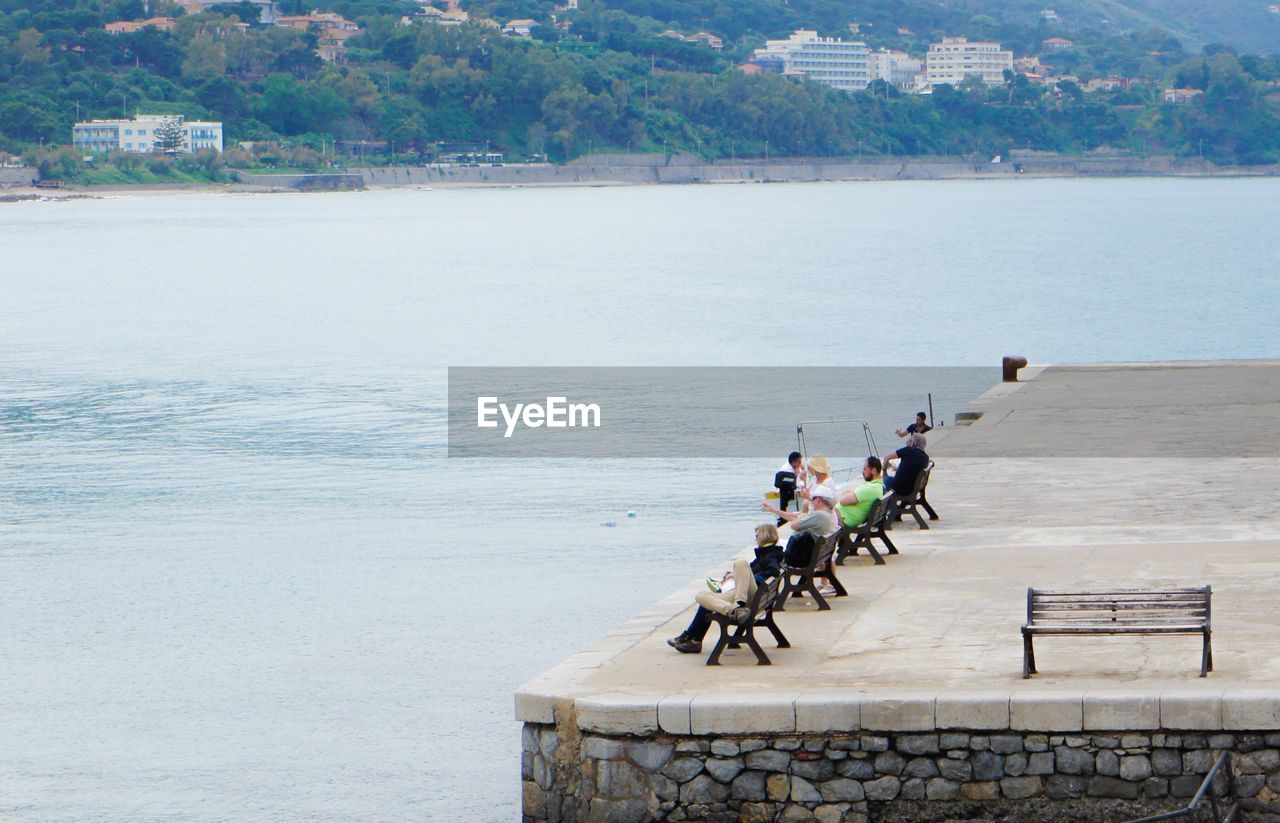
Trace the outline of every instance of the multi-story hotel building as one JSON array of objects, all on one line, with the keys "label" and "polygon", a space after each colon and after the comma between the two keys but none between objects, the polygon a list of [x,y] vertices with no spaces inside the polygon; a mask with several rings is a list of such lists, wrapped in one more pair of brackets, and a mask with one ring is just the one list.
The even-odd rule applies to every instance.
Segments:
[{"label": "multi-story hotel building", "polygon": [[1001,49],[999,43],[989,42],[970,42],[964,37],[945,37],[941,42],[931,44],[925,61],[926,81],[931,87],[942,84],[960,85],[967,77],[976,76],[989,86],[1005,83],[1004,70],[1013,71],[1013,57],[1011,51]]},{"label": "multi-story hotel building", "polygon": [[755,51],[751,62],[763,68],[794,76],[801,76],[834,88],[849,91],[864,90],[872,80],[869,51],[865,43],[818,36],[817,31],[801,30],[794,32],[787,40],[767,40],[764,47]]},{"label": "multi-story hotel building", "polygon": [[923,60],[910,56],[905,52],[881,48],[870,53],[870,72],[872,79],[879,79],[905,90],[915,89],[923,74]]},{"label": "multi-story hotel building", "polygon": [[151,152],[155,150],[156,128],[175,118],[182,124],[185,140],[180,152],[193,153],[210,148],[221,153],[223,149],[223,128],[220,122],[189,121],[178,115],[138,115],[131,120],[97,120],[75,123],[73,127],[73,145],[79,150],[87,154],[110,152]]}]

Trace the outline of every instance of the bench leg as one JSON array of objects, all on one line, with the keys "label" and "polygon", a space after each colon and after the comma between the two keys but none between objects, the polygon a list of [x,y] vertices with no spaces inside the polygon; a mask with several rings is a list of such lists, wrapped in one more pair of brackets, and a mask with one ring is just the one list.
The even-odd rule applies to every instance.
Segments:
[{"label": "bench leg", "polygon": [[856,554],[856,546],[852,546],[849,541],[848,536],[842,532],[838,539],[834,562],[839,565],[843,565],[847,555],[852,554]]},{"label": "bench leg", "polygon": [[1200,677],[1206,677],[1208,672],[1213,670],[1211,642],[1210,634],[1207,631],[1203,636],[1202,661]]},{"label": "bench leg", "polygon": [[1033,640],[1032,635],[1024,633],[1023,637],[1024,645],[1023,678],[1026,679],[1037,672],[1034,655]]},{"label": "bench leg", "polygon": [[864,546],[876,565],[885,565],[885,560],[875,548],[870,538],[860,534],[854,544],[856,549],[857,546]]},{"label": "bench leg", "polygon": [[758,641],[755,639],[752,627],[747,627],[744,639],[747,644],[755,654],[757,658],[757,665],[767,666],[771,665],[771,661]]},{"label": "bench leg", "polygon": [[881,529],[876,536],[880,538],[885,545],[888,554],[899,554],[898,550],[885,531],[886,530]]},{"label": "bench leg", "polygon": [[776,645],[780,648],[790,648],[791,645],[774,620],[772,612],[763,620],[756,624],[759,626],[763,626],[769,630],[775,639]]},{"label": "bench leg", "polygon": [[708,658],[706,665],[711,666],[720,665],[719,660],[721,655],[728,644],[729,638],[729,630],[726,623],[716,621],[719,628],[719,636],[716,644]]},{"label": "bench leg", "polygon": [[847,596],[848,592],[836,576],[834,566],[830,565],[822,577],[834,588],[837,597]]},{"label": "bench leg", "polygon": [[920,496],[919,502],[925,509],[929,516],[929,520],[938,520],[939,517],[934,509],[929,504],[923,493]]},{"label": "bench leg", "polygon": [[918,506],[914,501],[909,508],[910,513],[916,521],[920,529],[927,530],[930,528],[922,515],[920,514]]},{"label": "bench leg", "polygon": [[815,578],[810,578],[808,582],[808,591],[812,596],[820,611],[825,610],[830,610],[830,606],[826,601],[819,591],[816,583]]}]

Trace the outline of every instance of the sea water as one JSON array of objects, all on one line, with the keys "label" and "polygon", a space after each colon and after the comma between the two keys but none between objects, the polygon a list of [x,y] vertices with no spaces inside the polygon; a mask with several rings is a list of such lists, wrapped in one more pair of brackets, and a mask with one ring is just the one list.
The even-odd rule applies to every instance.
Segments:
[{"label": "sea water", "polygon": [[[0,205],[0,817],[8,819],[367,819],[510,820],[518,815],[519,737],[510,695],[518,685],[749,544],[761,494],[796,437],[779,430],[777,456],[758,460],[449,460],[444,454],[447,365],[982,365],[992,369],[971,391],[997,380],[999,357],[1015,353],[1039,362],[1276,356],[1280,341],[1280,179],[1020,180],[808,185],[416,191],[264,196],[187,194]],[[907,422],[918,408],[883,409],[853,390],[854,412]],[[941,417],[960,411],[967,397],[938,398]]]}]

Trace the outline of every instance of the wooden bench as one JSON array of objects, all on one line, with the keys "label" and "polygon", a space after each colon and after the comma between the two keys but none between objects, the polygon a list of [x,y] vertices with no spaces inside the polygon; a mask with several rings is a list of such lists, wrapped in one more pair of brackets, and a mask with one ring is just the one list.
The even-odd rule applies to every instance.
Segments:
[{"label": "wooden bench", "polygon": [[839,530],[820,541],[815,540],[816,544],[809,563],[802,567],[786,565],[785,561],[781,569],[784,582],[782,593],[775,607],[777,611],[784,611],[787,599],[801,597],[807,592],[812,596],[819,610],[829,610],[830,606],[817,588],[816,579],[826,580],[835,591],[835,596],[847,596],[847,591],[835,575],[835,564],[831,562],[837,546]]},{"label": "wooden bench", "polygon": [[720,656],[726,648],[737,649],[744,643],[755,653],[758,665],[772,665],[770,660],[754,636],[754,630],[758,627],[767,628],[773,636],[779,648],[789,648],[790,644],[774,620],[773,613],[777,604],[781,601],[780,593],[783,582],[783,576],[775,576],[758,585],[747,607],[750,611],[750,618],[746,625],[738,625],[731,617],[712,612],[710,616],[719,628],[719,637],[716,644],[707,660],[706,665],[719,665]]},{"label": "wooden bench", "polygon": [[1023,678],[1037,673],[1032,638],[1037,635],[1202,635],[1203,641],[1200,677],[1204,677],[1213,669],[1210,620],[1211,586],[1198,588],[1122,590],[1083,592],[1064,592],[1027,589],[1027,622],[1022,628],[1024,651]]},{"label": "wooden bench", "polygon": [[899,553],[887,533],[887,529],[890,516],[889,498],[881,498],[874,503],[868,514],[867,518],[861,525],[854,527],[842,526],[837,539],[836,563],[842,566],[847,555],[857,555],[859,548],[865,548],[877,565],[884,565],[885,561],[872,542],[873,538],[881,540],[888,554],[895,554]]},{"label": "wooden bench", "polygon": [[929,478],[935,463],[931,461],[919,472],[910,495],[901,495],[895,492],[890,496],[890,504],[893,510],[893,515],[888,527],[892,528],[892,521],[899,521],[905,513],[912,515],[921,529],[929,529],[928,524],[919,512],[919,508],[923,507],[929,516],[929,520],[938,520],[939,516],[926,499],[926,492]]}]

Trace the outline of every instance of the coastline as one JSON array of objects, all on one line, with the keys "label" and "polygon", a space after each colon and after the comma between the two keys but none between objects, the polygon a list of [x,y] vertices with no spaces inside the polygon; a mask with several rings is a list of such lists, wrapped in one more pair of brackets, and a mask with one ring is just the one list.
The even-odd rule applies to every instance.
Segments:
[{"label": "coastline", "polygon": [[1200,158],[1132,157],[1071,158],[1055,156],[1015,156],[1000,164],[933,158],[862,161],[845,159],[807,158],[766,161],[757,159],[706,163],[684,154],[670,157],[610,155],[576,160],[566,165],[530,164],[481,167],[447,166],[403,166],[354,168],[343,172],[311,174],[261,174],[237,171],[238,183],[208,183],[69,185],[58,190],[15,185],[0,193],[0,203],[133,196],[157,196],[181,194],[259,194],[325,191],[432,189],[602,187],[649,185],[725,185],[913,180],[976,180],[1068,178],[1200,177],[1280,177],[1280,165],[1249,167],[1220,167]]}]

